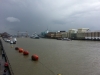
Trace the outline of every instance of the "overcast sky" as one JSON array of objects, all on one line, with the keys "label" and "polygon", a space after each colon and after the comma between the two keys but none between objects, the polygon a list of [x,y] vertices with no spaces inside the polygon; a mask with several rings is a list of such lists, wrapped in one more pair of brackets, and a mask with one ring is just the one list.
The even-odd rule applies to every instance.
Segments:
[{"label": "overcast sky", "polygon": [[36,32],[39,33],[46,30],[48,28],[50,30],[55,31],[60,30],[64,30],[68,31],[70,29],[76,28],[74,29],[83,28],[90,28],[90,30],[100,30],[100,0],[0,0],[0,32],[4,32],[4,31],[15,34],[17,33],[17,31],[23,32],[28,31],[30,33]]}]

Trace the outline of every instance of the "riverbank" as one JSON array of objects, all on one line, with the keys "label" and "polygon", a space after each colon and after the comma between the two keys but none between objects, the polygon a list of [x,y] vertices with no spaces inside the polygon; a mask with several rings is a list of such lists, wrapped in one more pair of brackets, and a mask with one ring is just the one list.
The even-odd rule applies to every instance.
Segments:
[{"label": "riverbank", "polygon": [[[11,75],[9,69],[10,68],[5,68],[4,65],[6,61],[7,63],[7,60],[4,53],[2,46],[1,39],[0,42],[0,75]],[[3,71],[6,69],[6,72]],[[3,53],[4,55],[5,56],[2,55]]]}]

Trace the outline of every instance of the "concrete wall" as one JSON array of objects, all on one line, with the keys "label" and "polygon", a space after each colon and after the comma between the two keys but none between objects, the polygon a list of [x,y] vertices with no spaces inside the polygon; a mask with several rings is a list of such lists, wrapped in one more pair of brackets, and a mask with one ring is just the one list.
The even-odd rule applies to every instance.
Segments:
[{"label": "concrete wall", "polygon": [[5,62],[8,62],[8,67],[9,75],[14,75],[13,71],[10,64],[9,60],[4,49],[1,39],[0,40],[0,44],[2,48],[1,47],[2,53],[4,53]]}]

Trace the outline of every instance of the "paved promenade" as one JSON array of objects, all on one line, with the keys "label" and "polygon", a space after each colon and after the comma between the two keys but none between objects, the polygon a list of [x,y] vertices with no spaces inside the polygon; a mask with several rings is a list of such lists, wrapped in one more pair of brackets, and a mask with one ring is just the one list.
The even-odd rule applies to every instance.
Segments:
[{"label": "paved promenade", "polygon": [[5,58],[1,56],[3,55],[2,54],[1,45],[0,46],[0,75],[10,75],[8,69],[7,70],[4,74],[4,71],[5,67],[4,66],[5,62]]}]

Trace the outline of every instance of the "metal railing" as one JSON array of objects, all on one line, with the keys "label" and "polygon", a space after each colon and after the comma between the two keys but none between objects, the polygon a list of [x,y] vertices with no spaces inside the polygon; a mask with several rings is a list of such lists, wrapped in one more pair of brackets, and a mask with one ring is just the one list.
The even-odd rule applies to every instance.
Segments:
[{"label": "metal railing", "polygon": [[5,55],[5,61],[8,62],[8,67],[10,74],[10,75],[14,75],[11,65],[8,58],[4,48],[2,42],[0,38],[1,47],[2,45],[3,50],[2,50]]}]

